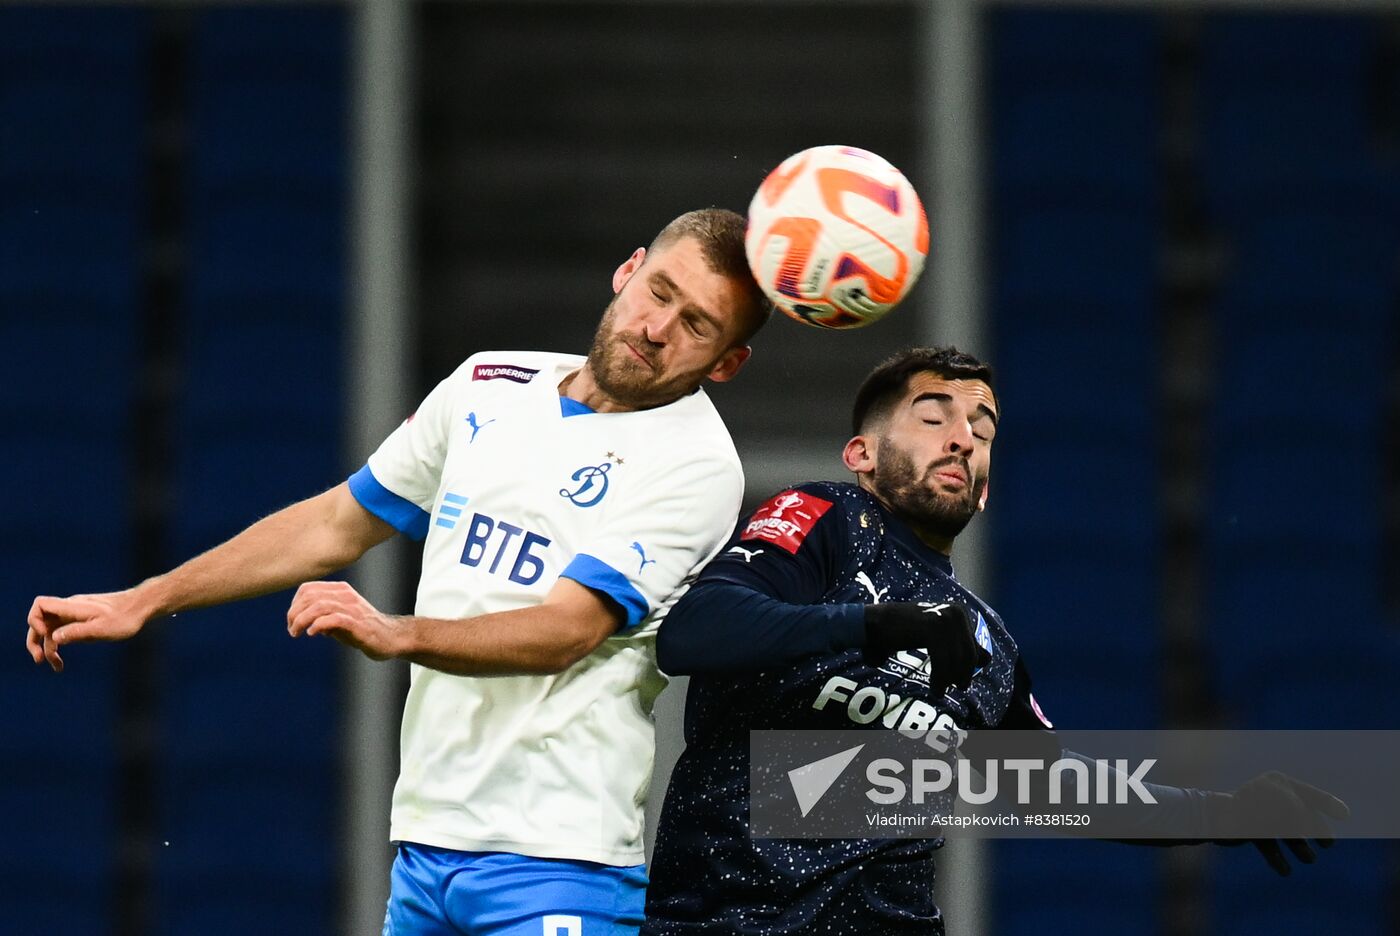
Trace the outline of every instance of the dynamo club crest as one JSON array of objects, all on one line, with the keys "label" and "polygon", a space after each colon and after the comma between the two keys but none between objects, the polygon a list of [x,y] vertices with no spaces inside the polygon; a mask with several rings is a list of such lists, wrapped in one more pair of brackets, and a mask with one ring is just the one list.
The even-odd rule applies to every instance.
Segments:
[{"label": "dynamo club crest", "polygon": [[605,461],[601,464],[581,467],[572,473],[571,480],[577,484],[573,489],[567,487],[560,489],[559,494],[567,499],[576,506],[585,508],[593,506],[600,502],[607,493],[609,485],[608,473],[612,466],[611,462]]}]

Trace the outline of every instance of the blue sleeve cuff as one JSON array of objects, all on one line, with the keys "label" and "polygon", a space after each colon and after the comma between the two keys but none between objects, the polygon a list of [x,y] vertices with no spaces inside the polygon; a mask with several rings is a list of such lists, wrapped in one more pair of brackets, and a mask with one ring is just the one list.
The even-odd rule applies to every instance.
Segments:
[{"label": "blue sleeve cuff", "polygon": [[428,533],[430,515],[419,506],[384,487],[374,476],[369,466],[365,465],[348,479],[348,486],[355,499],[368,511],[415,541],[422,541]]},{"label": "blue sleeve cuff", "polygon": [[625,627],[636,627],[649,612],[649,604],[624,575],[595,557],[585,554],[577,554],[561,574],[593,590],[601,593],[619,605],[626,614]]}]

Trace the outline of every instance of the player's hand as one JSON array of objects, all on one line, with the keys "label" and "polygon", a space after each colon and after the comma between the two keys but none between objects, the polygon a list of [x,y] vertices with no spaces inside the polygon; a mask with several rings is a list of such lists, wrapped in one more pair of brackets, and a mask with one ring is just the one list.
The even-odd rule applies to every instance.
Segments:
[{"label": "player's hand", "polygon": [[360,651],[373,660],[383,660],[399,656],[404,647],[401,619],[381,613],[345,581],[313,582],[300,585],[288,610],[288,629],[291,637],[325,635]]},{"label": "player's hand", "polygon": [[976,641],[973,615],[966,606],[956,603],[945,603],[929,606],[911,603],[868,604],[865,608],[866,657],[884,657],[897,650],[925,648],[929,655],[930,687],[937,690],[950,686],[965,688],[978,668],[988,661],[989,655]]},{"label": "player's hand", "polygon": [[1319,847],[1328,848],[1335,842],[1325,818],[1345,819],[1350,812],[1345,803],[1329,793],[1276,771],[1271,771],[1253,778],[1230,795],[1226,824],[1242,833],[1215,840],[1217,844],[1235,846],[1248,841],[1258,849],[1272,869],[1282,876],[1290,875],[1292,869],[1278,838],[1257,838],[1259,830],[1273,827],[1290,831],[1301,830],[1305,836],[1282,839],[1282,843],[1301,863],[1312,864],[1318,857],[1308,840],[1313,839]]},{"label": "player's hand", "polygon": [[29,612],[26,646],[36,665],[47,661],[55,672],[62,672],[65,664],[58,649],[62,645],[92,641],[110,641],[131,638],[143,628],[150,616],[134,588],[122,592],[88,595],[76,595],[65,598],[42,596],[36,598]]}]

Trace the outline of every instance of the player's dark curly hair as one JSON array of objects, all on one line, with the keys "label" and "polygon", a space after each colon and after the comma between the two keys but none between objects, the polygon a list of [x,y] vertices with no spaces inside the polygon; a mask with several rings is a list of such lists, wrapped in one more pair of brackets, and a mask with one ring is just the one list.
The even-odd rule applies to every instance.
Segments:
[{"label": "player's dark curly hair", "polygon": [[858,435],[872,421],[884,418],[905,393],[910,379],[918,373],[930,372],[946,380],[963,379],[984,381],[991,389],[996,400],[992,366],[971,355],[950,347],[913,347],[900,352],[880,363],[865,379],[856,394],[852,418],[852,433]]},{"label": "player's dark curly hair", "polygon": [[648,249],[654,251],[684,237],[691,237],[697,240],[708,265],[713,272],[738,281],[745,285],[749,302],[743,321],[743,329],[734,344],[745,345],[771,317],[773,305],[759,287],[750,270],[745,250],[746,219],[732,210],[711,207],[688,212],[671,221],[655,238]]}]

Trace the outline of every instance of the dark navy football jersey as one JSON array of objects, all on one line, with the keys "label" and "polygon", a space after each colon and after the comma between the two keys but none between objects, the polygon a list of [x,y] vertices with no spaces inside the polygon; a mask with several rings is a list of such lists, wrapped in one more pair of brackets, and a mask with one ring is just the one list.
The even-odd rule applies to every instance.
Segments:
[{"label": "dark navy football jersey", "polygon": [[777,494],[742,525],[733,544],[703,570],[699,581],[717,580],[745,586],[790,604],[958,601],[979,613],[978,638],[991,657],[966,689],[929,686],[928,652],[913,649],[868,662],[860,649],[808,658],[777,669],[691,678],[686,709],[686,747],[672,775],[659,826],[643,933],[653,936],[700,933],[766,936],[801,933],[938,934],[944,930],[933,896],[933,856],[942,839],[773,840],[749,838],[748,732],[765,729],[902,729],[1011,727],[1048,728],[1035,705],[1015,644],[997,614],[956,580],[949,559],[924,544],[870,494],[851,484],[812,482]]}]

